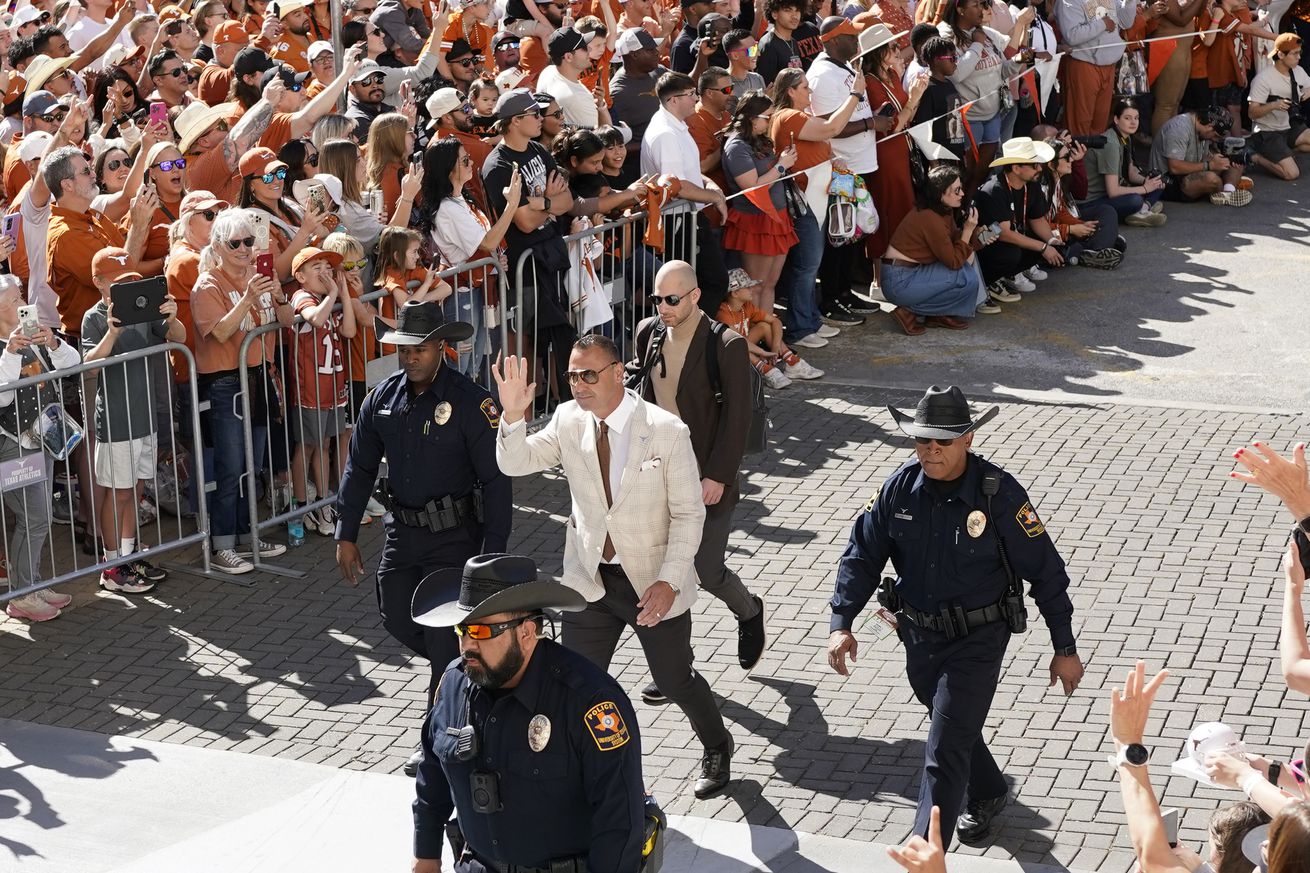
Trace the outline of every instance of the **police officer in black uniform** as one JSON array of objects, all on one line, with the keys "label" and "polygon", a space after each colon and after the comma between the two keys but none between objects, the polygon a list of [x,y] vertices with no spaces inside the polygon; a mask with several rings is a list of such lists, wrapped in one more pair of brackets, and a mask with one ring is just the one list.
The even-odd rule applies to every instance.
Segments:
[{"label": "police officer in black uniform", "polygon": [[[439,873],[443,835],[450,834],[459,873],[633,873],[641,869],[647,827],[637,720],[627,695],[613,678],[586,658],[545,637],[542,626],[553,619],[545,610],[580,611],[587,607],[584,596],[559,582],[539,582],[534,561],[514,555],[483,555],[469,560],[462,570],[444,569],[424,579],[413,600],[414,621],[458,638],[459,655],[445,671],[422,735],[423,760],[417,778],[413,873]],[[458,586],[458,600],[446,602]],[[458,821],[447,826],[454,811]]]},{"label": "police officer in black uniform", "polygon": [[[932,713],[914,831],[926,838],[932,806],[940,807],[943,833],[949,835],[959,815],[957,832],[963,843],[979,842],[988,835],[993,817],[1006,805],[1008,789],[1004,778],[981,736],[1011,634],[1027,628],[1021,581],[1025,579],[1051,634],[1054,654],[1050,664],[1050,685],[1060,679],[1066,696],[1076,688],[1084,672],[1075,647],[1066,568],[1023,488],[1009,474],[970,451],[975,430],[999,412],[994,406],[975,421],[961,389],[931,386],[912,415],[887,407],[901,430],[914,439],[917,458],[902,465],[864,507],[839,564],[830,626],[829,663],[839,673],[847,676],[846,657],[856,660],[857,644],[851,627],[874,594],[895,617],[898,635],[905,648],[908,677],[916,696]],[[878,582],[889,557],[897,574]]]},{"label": "police officer in black uniform", "polygon": [[[363,513],[384,456],[389,466],[386,536],[377,576],[377,599],[385,628],[396,640],[432,663],[431,696],[441,671],[458,652],[453,634],[433,632],[414,623],[409,610],[420,579],[438,567],[460,567],[474,554],[505,550],[511,525],[511,481],[500,472],[495,459],[495,439],[500,410],[488,392],[444,363],[447,342],[467,339],[473,332],[469,323],[446,322],[436,302],[408,302],[401,308],[394,331],[379,319],[375,326],[381,343],[398,346],[401,370],[371,390],[358,414],[337,499],[336,559],[344,577],[354,586],[364,571],[356,542]],[[421,749],[406,762],[406,772],[413,776],[421,759]]]}]

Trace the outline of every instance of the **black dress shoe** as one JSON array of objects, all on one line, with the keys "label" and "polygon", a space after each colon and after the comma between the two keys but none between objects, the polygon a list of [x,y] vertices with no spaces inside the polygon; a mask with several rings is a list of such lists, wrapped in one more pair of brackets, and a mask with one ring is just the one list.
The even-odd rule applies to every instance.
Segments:
[{"label": "black dress shoe", "polygon": [[966,810],[957,821],[956,831],[960,840],[965,843],[977,843],[989,836],[993,819],[1008,803],[1008,794],[986,800],[969,801],[966,806]]},{"label": "black dress shoe", "polygon": [[701,777],[697,779],[694,788],[694,794],[697,799],[705,799],[718,793],[726,787],[731,778],[730,767],[734,744],[730,738],[726,746],[705,750],[702,763]]},{"label": "black dress shoe", "polygon": [[752,618],[738,622],[738,651],[739,663],[742,669],[749,670],[755,666],[765,650],[766,640],[764,606],[762,599],[757,596],[753,596],[753,600],[760,607],[758,613]]},{"label": "black dress shoe", "polygon": [[651,682],[641,689],[641,699],[647,704],[656,705],[668,703],[669,699],[661,692],[656,683]]},{"label": "black dress shoe", "polygon": [[416,777],[419,767],[424,759],[424,750],[420,745],[409,757],[406,761],[403,767],[403,771],[407,776]]}]

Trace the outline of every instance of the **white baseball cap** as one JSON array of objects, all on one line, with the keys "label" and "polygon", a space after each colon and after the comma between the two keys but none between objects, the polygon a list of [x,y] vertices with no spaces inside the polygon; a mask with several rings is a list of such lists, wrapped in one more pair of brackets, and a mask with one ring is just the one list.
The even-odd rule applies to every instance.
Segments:
[{"label": "white baseball cap", "polygon": [[311,63],[324,53],[333,53],[333,46],[329,41],[319,40],[310,44],[307,51],[307,58]]},{"label": "white baseball cap", "polygon": [[53,137],[50,133],[43,131],[36,131],[23,137],[18,148],[19,159],[25,162],[41,157]]},{"label": "white baseball cap", "polygon": [[1216,752],[1226,752],[1240,755],[1243,751],[1243,744],[1231,728],[1220,722],[1205,722],[1194,727],[1187,740],[1187,749],[1192,759],[1197,765],[1204,767],[1209,754]]}]

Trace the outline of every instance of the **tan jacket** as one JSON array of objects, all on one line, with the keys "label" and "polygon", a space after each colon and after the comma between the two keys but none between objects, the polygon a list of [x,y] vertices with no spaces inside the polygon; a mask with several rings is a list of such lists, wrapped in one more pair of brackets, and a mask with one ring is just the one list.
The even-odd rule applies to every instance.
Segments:
[{"label": "tan jacket", "polygon": [[522,421],[509,428],[502,422],[497,438],[496,458],[505,475],[521,476],[561,465],[570,487],[572,511],[566,527],[563,582],[583,594],[590,603],[601,599],[605,591],[597,573],[607,533],[610,537],[623,568],[639,597],[659,580],[667,581],[681,589],[665,619],[679,616],[695,603],[698,580],[694,567],[705,515],[698,469],[687,426],[676,417],[630,392],[637,404],[630,421],[629,447],[623,477],[612,506],[607,508],[596,448],[595,418],[572,401],[561,405],[544,428],[529,437]]}]

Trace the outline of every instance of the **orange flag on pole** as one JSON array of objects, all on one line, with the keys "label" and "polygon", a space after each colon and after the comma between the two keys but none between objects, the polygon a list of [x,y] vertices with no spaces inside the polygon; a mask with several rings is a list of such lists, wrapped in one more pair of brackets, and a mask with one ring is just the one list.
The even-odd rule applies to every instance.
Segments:
[{"label": "orange flag on pole", "polygon": [[767,216],[780,225],[786,225],[779,210],[773,204],[768,187],[755,187],[746,190],[743,196]]}]

